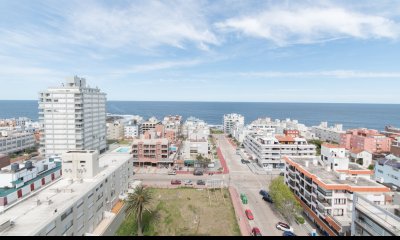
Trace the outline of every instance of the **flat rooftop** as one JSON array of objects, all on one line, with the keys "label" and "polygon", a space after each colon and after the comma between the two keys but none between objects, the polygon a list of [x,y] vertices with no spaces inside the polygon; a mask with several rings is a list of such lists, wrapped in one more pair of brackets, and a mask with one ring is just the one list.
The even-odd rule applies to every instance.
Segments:
[{"label": "flat rooftop", "polygon": [[[20,202],[6,209],[4,213],[0,213],[0,224],[8,220],[13,221],[15,225],[1,232],[0,231],[0,236],[13,236],[17,235],[30,236],[39,231],[53,220],[55,214],[59,215],[62,214],[91,189],[95,187],[100,182],[113,173],[115,169],[119,167],[132,157],[127,153],[107,153],[100,156],[99,163],[101,169],[100,173],[93,178],[89,179],[83,179],[82,183],[75,181],[72,182],[62,177],[53,184],[41,189],[24,199]],[[37,205],[37,200],[41,200],[41,204]],[[49,206],[48,200],[53,201]]]},{"label": "flat rooftop", "polygon": [[[319,164],[315,165],[313,163],[313,158],[290,157],[288,158],[299,165],[305,170],[311,174],[317,176],[319,180],[326,184],[343,184],[356,187],[375,187],[380,188],[385,187],[380,184],[368,179],[360,177],[356,179],[357,178],[351,177],[347,177],[346,180],[340,180],[340,173],[336,173],[335,171],[327,171],[324,167]],[[306,167],[306,162],[308,162],[308,167]]]}]

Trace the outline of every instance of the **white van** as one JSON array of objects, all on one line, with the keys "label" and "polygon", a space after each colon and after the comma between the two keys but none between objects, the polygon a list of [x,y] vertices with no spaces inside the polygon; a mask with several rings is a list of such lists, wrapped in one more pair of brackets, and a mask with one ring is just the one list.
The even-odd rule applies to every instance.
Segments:
[{"label": "white van", "polygon": [[215,166],[215,164],[214,163],[210,163],[209,165],[208,163],[208,168],[214,168]]}]

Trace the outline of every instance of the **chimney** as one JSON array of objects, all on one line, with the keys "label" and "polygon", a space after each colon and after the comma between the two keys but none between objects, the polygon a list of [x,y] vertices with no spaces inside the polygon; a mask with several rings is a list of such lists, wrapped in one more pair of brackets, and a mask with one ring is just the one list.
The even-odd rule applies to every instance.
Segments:
[{"label": "chimney", "polygon": [[308,168],[309,166],[309,161],[305,161],[305,167]]}]

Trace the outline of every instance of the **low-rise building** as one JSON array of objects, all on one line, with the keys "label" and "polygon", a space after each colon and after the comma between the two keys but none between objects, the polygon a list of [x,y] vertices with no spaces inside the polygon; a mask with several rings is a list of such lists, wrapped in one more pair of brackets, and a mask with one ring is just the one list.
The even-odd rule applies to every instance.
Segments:
[{"label": "low-rise building", "polygon": [[379,160],[376,162],[374,172],[375,170],[375,178],[378,182],[388,184],[392,184],[396,186],[400,189],[400,158],[398,159],[383,159]]},{"label": "low-rise building", "polygon": [[358,164],[349,164],[347,170],[342,166],[336,170],[332,169],[329,164],[324,165],[317,157],[284,157],[286,164],[285,182],[294,194],[304,210],[304,213],[326,234],[332,236],[351,236],[351,230],[353,199],[354,193],[361,193],[368,199],[379,204],[384,204],[388,199],[388,195],[390,189],[363,176],[365,170],[361,170]]},{"label": "low-rise building", "polygon": [[118,121],[114,121],[116,122],[111,122],[106,123],[107,129],[107,140],[119,140],[123,139],[125,135],[124,132],[124,125]]},{"label": "low-rise building", "polygon": [[[70,151],[62,155],[67,164],[71,164],[76,167],[68,168],[63,167],[63,174],[68,174],[68,177],[61,177],[59,181],[54,181],[50,187],[42,188],[42,190],[26,196],[23,200],[3,210],[4,211],[0,216],[0,236],[74,236],[95,235],[99,232],[103,232],[109,221],[108,216],[116,216],[113,212],[113,207],[120,205],[121,200],[125,198],[128,191],[129,183],[133,176],[132,165],[132,159],[129,153],[109,153],[101,155],[99,159],[95,157],[95,161],[88,161],[88,159],[92,159],[98,152],[90,151]],[[86,170],[96,168],[89,164],[99,164],[97,174],[90,176],[85,176],[81,175]],[[82,166],[82,161],[86,161]],[[50,175],[51,180],[54,175]],[[32,185],[29,183],[28,187]]]},{"label": "low-rise building", "polygon": [[348,130],[345,134],[341,134],[341,138],[340,145],[345,148],[349,150],[354,149],[359,149],[367,151],[373,154],[378,153],[386,153],[390,152],[390,148],[392,144],[392,139],[385,136],[386,135],[380,134],[377,130],[363,129],[354,129],[352,130]]},{"label": "low-rise building", "polygon": [[148,131],[155,129],[157,125],[161,125],[161,121],[158,120],[154,117],[152,117],[146,121],[142,122],[139,126],[139,134],[141,135]]},{"label": "low-rise building", "polygon": [[269,136],[254,134],[248,134],[243,143],[245,149],[258,164],[260,166],[267,170],[281,169],[284,168],[285,163],[282,158],[284,155],[291,156],[314,156],[316,153],[316,146],[307,142],[304,138],[294,138],[289,136],[281,135]]},{"label": "low-rise building", "polygon": [[139,136],[139,125],[135,124],[134,124],[130,122],[129,124],[124,126],[124,137],[128,139],[132,139],[140,137]]},{"label": "low-rise building", "polygon": [[31,194],[33,192],[46,186],[47,186],[57,180],[61,175],[61,163],[53,158],[47,158],[49,159],[37,160],[30,160],[23,163],[14,163],[8,166],[4,167],[0,170],[0,211],[6,209],[7,207]]},{"label": "low-rise building", "polygon": [[162,138],[160,139],[137,139],[133,140],[132,149],[133,161],[136,166],[170,166],[173,164],[173,160],[170,156],[169,146],[170,144],[167,138]]},{"label": "low-rise building", "polygon": [[368,199],[362,195],[355,193],[353,199],[353,210],[352,221],[351,236],[400,236],[400,201],[398,200],[399,196],[398,194],[395,195],[395,199],[393,203],[387,203],[384,205],[378,205]]},{"label": "low-rise building", "polygon": [[0,133],[0,153],[9,154],[22,151],[29,148],[35,147],[36,142],[35,139],[35,134],[32,132],[25,132],[7,131],[3,131],[1,132]]},{"label": "low-rise building", "polygon": [[186,160],[191,160],[196,159],[196,155],[201,155],[205,157],[208,157],[209,149],[209,144],[207,140],[208,139],[202,139],[200,140],[188,140],[183,142],[183,147],[181,153],[185,161]]},{"label": "low-rise building", "polygon": [[189,140],[199,140],[204,138],[208,139],[208,137],[210,134],[210,128],[208,124],[204,121],[194,117],[189,117],[185,122],[183,126],[182,132],[184,137]]},{"label": "low-rise building", "polygon": [[322,141],[328,142],[339,143],[340,143],[341,139],[341,134],[345,134],[345,132],[343,129],[343,125],[341,124],[335,124],[334,126],[328,127],[328,122],[320,122],[322,123],[318,126],[313,126],[311,130],[311,131],[316,134],[314,135]]},{"label": "low-rise building", "polygon": [[353,149],[349,151],[349,156],[351,161],[359,164],[365,168],[368,168],[372,163],[373,154],[369,152],[361,149]]}]

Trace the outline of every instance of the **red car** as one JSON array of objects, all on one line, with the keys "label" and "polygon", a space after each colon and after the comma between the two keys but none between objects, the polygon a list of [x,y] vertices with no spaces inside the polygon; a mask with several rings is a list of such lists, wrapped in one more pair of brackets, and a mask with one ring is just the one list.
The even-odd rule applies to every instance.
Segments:
[{"label": "red car", "polygon": [[174,185],[181,185],[181,181],[179,180],[171,180],[171,184]]},{"label": "red car", "polygon": [[246,215],[249,220],[254,220],[254,217],[251,211],[251,209],[250,211],[249,209],[245,211]]},{"label": "red car", "polygon": [[252,230],[253,237],[254,236],[262,236],[260,229],[256,227],[255,226]]}]

